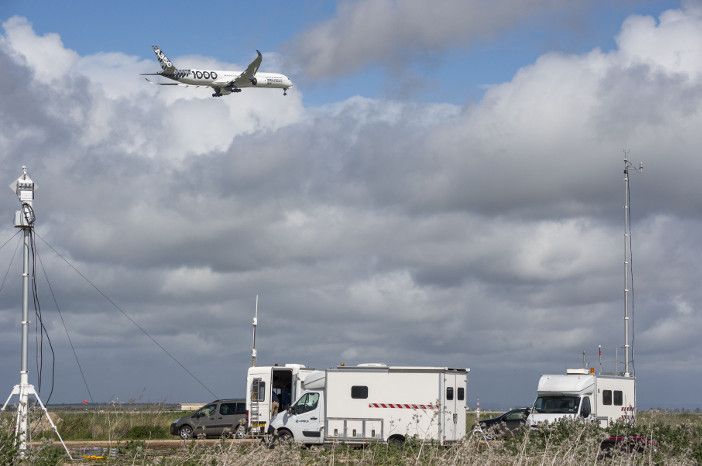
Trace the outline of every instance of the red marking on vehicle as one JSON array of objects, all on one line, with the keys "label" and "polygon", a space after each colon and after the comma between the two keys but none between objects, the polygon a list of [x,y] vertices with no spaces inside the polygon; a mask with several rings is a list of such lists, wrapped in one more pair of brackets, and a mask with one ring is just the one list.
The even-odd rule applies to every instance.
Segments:
[{"label": "red marking on vehicle", "polygon": [[431,404],[426,405],[422,404],[411,404],[389,403],[369,403],[369,408],[382,408],[405,409],[411,409],[416,410],[420,409],[424,410],[429,409],[434,409],[435,407]]}]

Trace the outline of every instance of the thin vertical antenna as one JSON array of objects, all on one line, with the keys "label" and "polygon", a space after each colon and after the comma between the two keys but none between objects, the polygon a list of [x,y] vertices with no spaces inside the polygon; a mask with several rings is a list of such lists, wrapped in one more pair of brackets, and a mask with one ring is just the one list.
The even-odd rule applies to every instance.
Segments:
[{"label": "thin vertical antenna", "polygon": [[[633,290],[633,275],[632,262],[631,239],[630,210],[630,188],[629,169],[633,166],[628,159],[629,151],[624,149],[624,170],[625,192],[624,221],[625,230],[624,235],[624,341],[624,376],[629,377],[633,375],[630,369],[631,351],[630,339],[629,335],[630,331],[630,314],[629,310],[633,308],[633,302],[630,302],[629,295]],[[643,170],[643,164],[641,161],[638,168],[634,168],[635,172]]]},{"label": "thin vertical antenna", "polygon": [[252,339],[251,362],[251,367],[256,367],[256,359],[257,355],[256,348],[256,332],[257,326],[258,308],[259,296],[257,293],[255,304],[255,314],[252,323]]}]

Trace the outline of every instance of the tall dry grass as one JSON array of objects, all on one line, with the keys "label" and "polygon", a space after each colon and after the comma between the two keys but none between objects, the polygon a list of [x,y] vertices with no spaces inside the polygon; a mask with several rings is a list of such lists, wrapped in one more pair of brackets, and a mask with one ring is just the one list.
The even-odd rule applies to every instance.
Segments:
[{"label": "tall dry grass", "polygon": [[[127,427],[146,422],[152,416],[140,417],[133,414],[117,416],[113,412],[110,421],[100,417],[101,428],[83,429],[97,436],[112,435],[120,451],[115,457],[104,460],[101,464],[170,465],[265,465],[302,464],[309,465],[362,464],[397,465],[411,464],[550,465],[610,464],[622,465],[637,464],[702,464],[702,416],[696,415],[681,416],[675,413],[653,412],[639,416],[636,426],[619,425],[603,430],[594,425],[577,422],[561,422],[545,428],[521,430],[501,438],[488,440],[481,432],[470,432],[463,441],[442,448],[434,443],[410,440],[401,447],[383,444],[360,447],[341,445],[305,448],[295,445],[278,445],[273,450],[260,443],[241,444],[223,441],[214,445],[206,445],[195,440],[181,442],[176,447],[160,450],[146,449],[143,441],[118,437],[119,432],[128,431]],[[6,460],[14,455],[11,423],[4,422],[0,428],[0,461],[4,464],[12,464]],[[47,446],[33,451],[30,464],[60,464],[65,459],[60,452]],[[602,441],[612,434],[627,436],[637,435],[646,442],[614,447],[606,451],[602,449]]]}]

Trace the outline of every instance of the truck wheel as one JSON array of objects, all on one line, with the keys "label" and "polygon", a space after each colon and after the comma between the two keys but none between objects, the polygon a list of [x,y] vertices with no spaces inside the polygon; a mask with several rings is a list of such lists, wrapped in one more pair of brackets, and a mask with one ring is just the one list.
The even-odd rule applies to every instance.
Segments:
[{"label": "truck wheel", "polygon": [[389,438],[388,439],[388,444],[391,445],[399,447],[403,445],[405,440],[404,436],[398,435],[394,435]]},{"label": "truck wheel", "polygon": [[183,439],[189,439],[193,437],[193,430],[191,426],[187,425],[182,425],[184,426],[181,426],[178,432],[179,432],[179,436]]},{"label": "truck wheel", "polygon": [[287,430],[283,430],[278,433],[278,440],[281,445],[288,445],[293,443],[294,442],[294,438],[291,432]]}]

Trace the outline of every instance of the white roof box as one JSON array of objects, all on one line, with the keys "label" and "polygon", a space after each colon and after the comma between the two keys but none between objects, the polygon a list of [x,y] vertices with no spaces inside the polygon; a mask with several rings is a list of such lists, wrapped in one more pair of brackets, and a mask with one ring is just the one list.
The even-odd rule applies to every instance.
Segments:
[{"label": "white roof box", "polygon": [[284,366],[285,368],[300,369],[306,368],[306,366],[302,364],[296,364],[286,363]]},{"label": "white roof box", "polygon": [[571,374],[565,375],[560,374],[556,375],[542,375],[538,383],[537,391],[539,394],[550,393],[560,393],[579,394],[587,391],[590,387],[594,387],[595,381],[595,376],[582,374]]},{"label": "white roof box", "polygon": [[566,374],[571,375],[589,375],[589,370],[585,368],[572,368],[566,370]]},{"label": "white roof box", "polygon": [[357,367],[361,367],[378,368],[386,368],[388,367],[387,364],[381,363],[360,363],[362,364],[358,364]]},{"label": "white roof box", "polygon": [[322,389],[325,385],[326,381],[326,375],[325,371],[316,370],[306,375],[302,381],[303,388],[306,390]]}]

